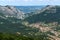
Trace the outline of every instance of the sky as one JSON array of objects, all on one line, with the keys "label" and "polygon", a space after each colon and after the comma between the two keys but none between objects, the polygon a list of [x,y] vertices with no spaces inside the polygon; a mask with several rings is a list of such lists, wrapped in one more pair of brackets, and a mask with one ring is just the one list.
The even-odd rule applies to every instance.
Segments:
[{"label": "sky", "polygon": [[7,5],[20,6],[36,6],[39,5],[37,6],[42,5],[60,5],[60,0],[0,0],[0,5],[4,5],[3,6]]}]

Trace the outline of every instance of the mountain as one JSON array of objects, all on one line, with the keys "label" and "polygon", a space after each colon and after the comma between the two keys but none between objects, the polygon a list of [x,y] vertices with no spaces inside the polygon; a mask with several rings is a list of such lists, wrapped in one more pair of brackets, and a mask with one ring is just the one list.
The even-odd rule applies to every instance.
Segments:
[{"label": "mountain", "polygon": [[45,7],[39,11],[35,12],[37,13],[31,16],[26,18],[26,20],[30,23],[43,22],[47,23],[52,22],[58,22],[59,24],[60,20],[60,6],[51,6],[49,5]]},{"label": "mountain", "polygon": [[[43,8],[39,11],[33,12],[36,13],[28,17],[23,20],[24,21],[28,22],[28,24],[30,27],[34,27],[40,29],[39,31],[40,31],[45,34],[48,35],[49,39],[52,40],[60,40],[60,6],[55,5],[57,6],[53,5],[47,5],[47,6]],[[31,12],[31,14],[32,14],[32,13]]]},{"label": "mountain", "polygon": [[9,5],[5,6],[0,6],[0,14],[1,14],[6,17],[14,17],[18,19],[22,19],[24,17],[24,13],[22,12],[18,9],[13,6],[7,6]]}]

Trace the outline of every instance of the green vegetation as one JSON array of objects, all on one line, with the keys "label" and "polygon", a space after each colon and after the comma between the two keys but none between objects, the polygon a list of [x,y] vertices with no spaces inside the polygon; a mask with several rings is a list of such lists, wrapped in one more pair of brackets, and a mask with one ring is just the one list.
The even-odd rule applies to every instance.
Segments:
[{"label": "green vegetation", "polygon": [[42,35],[34,37],[25,36],[23,35],[11,34],[4,33],[0,33],[0,40],[49,40],[47,37],[47,35]]},{"label": "green vegetation", "polygon": [[[47,9],[45,8],[47,10],[42,11],[44,10],[40,10],[43,12],[39,13],[37,11],[37,14],[35,14],[26,18],[25,17],[25,21],[28,21],[30,23],[43,22],[48,23],[52,22],[56,22],[60,23],[60,6],[58,7],[57,5],[56,7],[52,7]],[[43,7],[43,9],[44,9],[44,8]],[[39,12],[40,12],[40,11],[39,10]],[[55,12],[54,13],[54,11],[55,11]]]}]

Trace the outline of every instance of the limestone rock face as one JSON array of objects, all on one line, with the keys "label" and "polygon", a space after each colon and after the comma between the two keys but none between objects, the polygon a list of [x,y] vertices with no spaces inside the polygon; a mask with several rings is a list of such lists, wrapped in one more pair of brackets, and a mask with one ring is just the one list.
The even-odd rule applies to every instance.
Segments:
[{"label": "limestone rock face", "polygon": [[0,6],[0,15],[2,13],[4,16],[9,17],[16,17],[18,19],[22,19],[24,17],[24,13],[22,12],[18,9],[13,6]]}]

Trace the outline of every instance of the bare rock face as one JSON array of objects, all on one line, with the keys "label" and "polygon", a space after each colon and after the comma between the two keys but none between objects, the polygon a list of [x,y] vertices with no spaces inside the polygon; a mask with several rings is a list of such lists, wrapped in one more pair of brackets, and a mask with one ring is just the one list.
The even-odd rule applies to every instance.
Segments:
[{"label": "bare rock face", "polygon": [[0,6],[0,15],[1,13],[6,17],[16,17],[18,19],[23,19],[24,15],[25,14],[18,9],[13,6]]}]

